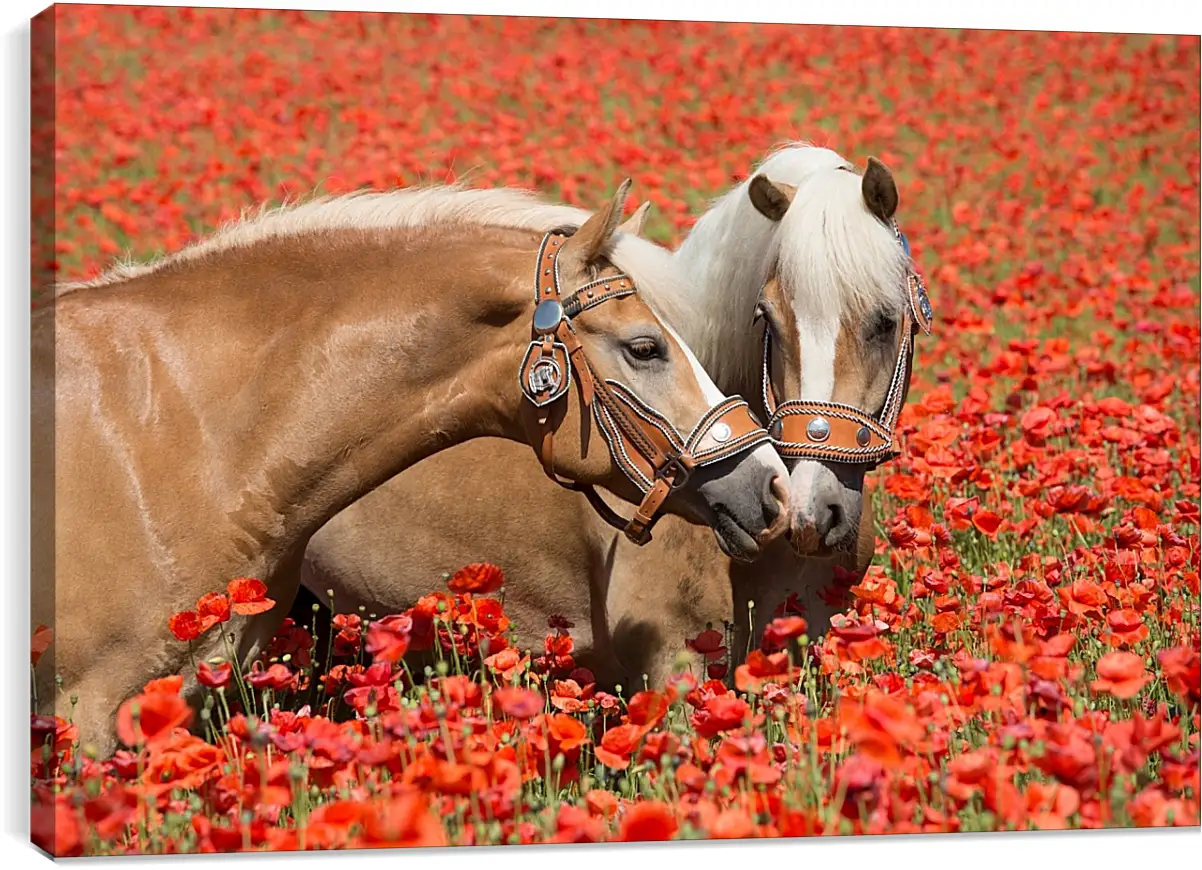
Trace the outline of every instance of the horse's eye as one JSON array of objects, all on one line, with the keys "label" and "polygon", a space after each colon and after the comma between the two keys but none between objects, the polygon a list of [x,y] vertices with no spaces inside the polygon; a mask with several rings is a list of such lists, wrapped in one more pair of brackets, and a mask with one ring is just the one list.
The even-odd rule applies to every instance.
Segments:
[{"label": "horse's eye", "polygon": [[890,340],[895,336],[897,328],[897,317],[891,313],[879,312],[870,318],[865,331],[865,335],[868,341],[879,342]]},{"label": "horse's eye", "polygon": [[664,357],[659,343],[651,339],[638,339],[626,343],[625,348],[628,355],[637,361],[644,362]]}]

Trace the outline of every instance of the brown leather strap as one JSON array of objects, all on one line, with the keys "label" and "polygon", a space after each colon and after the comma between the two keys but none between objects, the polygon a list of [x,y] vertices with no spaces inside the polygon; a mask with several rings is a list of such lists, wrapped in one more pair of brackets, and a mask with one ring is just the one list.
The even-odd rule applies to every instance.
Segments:
[{"label": "brown leather strap", "polygon": [[[704,414],[687,439],[681,436],[672,423],[619,382],[596,376],[569,319],[602,303],[633,294],[637,289],[632,279],[624,275],[598,279],[580,287],[566,299],[561,296],[557,258],[567,236],[551,233],[544,237],[538,252],[535,285],[536,310],[531,343],[519,372],[519,384],[529,400],[538,408],[535,448],[546,475],[560,485],[584,493],[599,515],[637,544],[645,544],[669,494],[685,484],[695,466],[717,462],[771,440],[755,420],[745,402],[736,396],[724,400]],[[554,426],[550,425],[551,407],[566,397],[572,379],[578,384],[584,413],[595,411],[599,428],[607,442],[614,461],[645,495],[630,521],[626,521],[605,504],[592,486],[563,480],[554,471]]]}]

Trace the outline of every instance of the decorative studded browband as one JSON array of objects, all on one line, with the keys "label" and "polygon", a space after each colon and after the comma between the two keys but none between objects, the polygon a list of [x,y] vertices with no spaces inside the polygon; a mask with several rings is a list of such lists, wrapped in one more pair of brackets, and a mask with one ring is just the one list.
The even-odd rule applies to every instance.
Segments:
[{"label": "decorative studded browband", "polygon": [[773,443],[783,458],[800,458],[833,463],[863,465],[872,468],[896,458],[901,451],[893,431],[908,392],[913,360],[913,340],[919,328],[928,335],[931,330],[933,313],[922,277],[913,269],[908,240],[893,221],[892,228],[907,257],[908,271],[906,282],[908,304],[903,310],[902,339],[892,379],[881,412],[874,417],[857,408],[837,403],[795,399],[777,404],[771,382],[770,355],[770,330],[765,330],[763,365],[763,396]]},{"label": "decorative studded browband", "polygon": [[[520,389],[539,412],[538,423],[540,431],[534,447],[548,476],[563,486],[583,492],[600,515],[640,546],[651,540],[651,530],[668,495],[684,485],[695,468],[715,463],[770,441],[769,435],[754,418],[745,400],[738,397],[728,397],[706,412],[686,438],[667,418],[638,398],[630,389],[616,380],[599,378],[572,328],[572,318],[605,302],[634,294],[638,290],[629,275],[610,276],[587,283],[565,298],[561,295],[557,259],[567,236],[556,232],[545,235],[538,253],[535,288],[536,298],[532,340],[519,370]],[[553,472],[553,426],[550,421],[551,409],[566,400],[573,375],[578,383],[583,409],[592,409],[614,461],[644,495],[632,519],[624,521],[603,501],[592,486],[562,480]]]}]

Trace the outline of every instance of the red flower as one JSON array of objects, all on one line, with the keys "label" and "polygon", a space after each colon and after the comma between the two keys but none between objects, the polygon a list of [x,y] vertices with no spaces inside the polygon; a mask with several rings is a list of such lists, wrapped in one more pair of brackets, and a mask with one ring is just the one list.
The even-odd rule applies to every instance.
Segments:
[{"label": "red flower", "polygon": [[651,690],[638,692],[630,701],[627,708],[629,721],[648,730],[659,724],[667,714],[669,703],[666,697],[658,691]]},{"label": "red flower", "polygon": [[169,619],[168,625],[171,632],[177,639],[183,642],[189,642],[199,637],[201,633],[200,622],[197,614],[193,611],[184,611],[173,614]]},{"label": "red flower", "polygon": [[691,722],[699,734],[704,737],[713,737],[724,731],[740,728],[751,715],[751,709],[747,702],[732,695],[709,697],[700,709],[691,718]]},{"label": "red flower", "polygon": [[862,699],[842,698],[838,712],[840,725],[846,730],[849,739],[864,755],[887,765],[900,764],[902,750],[913,751],[924,732],[915,714],[902,699],[871,689]]},{"label": "red flower", "polygon": [[265,670],[253,670],[246,675],[246,682],[255,689],[262,689],[269,688],[276,691],[291,691],[296,689],[299,675],[294,673],[285,664],[274,664]]},{"label": "red flower", "polygon": [[228,685],[232,676],[233,670],[232,664],[228,662],[221,662],[211,667],[207,662],[200,662],[197,667],[197,681],[208,688],[219,688]]},{"label": "red flower", "polygon": [[1107,693],[1115,697],[1124,699],[1134,697],[1152,679],[1145,671],[1144,661],[1140,656],[1127,652],[1108,652],[1098,660],[1096,667],[1099,678],[1090,683],[1093,691]]},{"label": "red flower", "polygon": [[196,611],[199,623],[199,630],[202,635],[215,625],[225,622],[229,619],[231,613],[229,600],[226,595],[217,593],[208,593],[200,598],[197,603]]},{"label": "red flower", "polygon": [[116,784],[97,796],[88,800],[84,805],[84,817],[88,823],[102,839],[110,841],[120,835],[134,818],[138,807],[138,793],[120,784]]},{"label": "red flower", "polygon": [[117,735],[127,746],[137,746],[167,737],[177,728],[185,727],[192,721],[193,711],[186,701],[178,695],[165,692],[143,693],[124,702],[118,710],[116,724]]},{"label": "red flower", "polygon": [[484,659],[484,664],[492,671],[500,676],[505,680],[511,682],[517,679],[531,661],[528,655],[524,656],[517,650],[512,648],[506,648]]},{"label": "red flower", "polygon": [[973,513],[971,522],[974,528],[988,537],[992,538],[996,536],[1005,521],[997,514],[988,510],[980,510]]},{"label": "red flower", "polygon": [[532,690],[516,687],[507,687],[498,689],[493,692],[493,697],[498,707],[504,714],[513,718],[523,720],[530,719],[542,712],[544,705],[544,699],[539,693]]},{"label": "red flower", "polygon": [[31,811],[30,822],[30,832],[32,841],[40,848],[57,857],[75,857],[83,854],[85,832],[79,822],[77,811],[71,806],[70,797],[63,796],[45,801],[35,801]]},{"label": "red flower", "polygon": [[53,639],[53,630],[43,625],[39,625],[35,630],[31,638],[31,665],[36,666],[38,662],[50,645]]},{"label": "red flower", "polygon": [[460,568],[447,582],[448,588],[453,592],[460,594],[467,593],[485,595],[500,589],[504,582],[504,577],[500,568],[490,563],[476,563]]},{"label": "red flower", "polygon": [[245,616],[251,616],[265,612],[273,608],[276,602],[272,599],[266,597],[267,588],[262,581],[252,578],[237,578],[230,581],[227,587],[227,591],[233,612]]},{"label": "red flower", "polygon": [[625,724],[611,728],[605,732],[600,743],[594,746],[594,751],[598,760],[609,767],[620,770],[626,769],[630,765],[631,756],[645,733],[645,728],[634,724]]},{"label": "red flower", "polygon": [[721,633],[711,628],[702,632],[695,638],[686,641],[686,646],[709,660],[713,660],[724,656],[728,650],[723,644],[724,639]]},{"label": "red flower", "polygon": [[1198,707],[1202,693],[1202,661],[1197,651],[1181,646],[1159,651],[1158,662],[1170,690],[1194,707]]},{"label": "red flower", "polygon": [[173,675],[165,677],[154,679],[148,682],[143,689],[143,694],[153,694],[160,693],[174,695],[178,695],[182,690],[184,680],[182,675]]},{"label": "red flower", "polygon": [[619,840],[624,842],[643,841],[659,841],[672,840],[678,829],[678,824],[671,807],[660,801],[648,800],[633,805],[626,810],[620,823]]},{"label": "red flower", "polygon": [[409,649],[409,638],[412,627],[412,618],[406,615],[392,615],[369,624],[366,635],[365,650],[373,655],[373,661],[394,664],[400,661]]},{"label": "red flower", "polygon": [[794,640],[805,634],[808,627],[805,619],[799,616],[786,616],[775,619],[765,627],[761,647],[766,652],[786,649],[790,640]]}]

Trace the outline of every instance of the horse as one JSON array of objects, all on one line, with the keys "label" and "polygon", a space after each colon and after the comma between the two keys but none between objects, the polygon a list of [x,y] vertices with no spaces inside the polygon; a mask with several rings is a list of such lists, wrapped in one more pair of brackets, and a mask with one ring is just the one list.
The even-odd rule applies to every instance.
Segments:
[{"label": "horse", "polygon": [[[53,671],[38,671],[35,709],[75,721],[82,741],[104,756],[114,749],[115,710],[150,678],[183,673],[190,661],[227,657],[249,666],[273,635],[297,592],[303,553],[312,534],[348,505],[421,460],[476,437],[506,438],[534,451],[557,482],[587,491],[598,485],[639,507],[624,532],[643,543],[662,510],[711,527],[731,551],[750,558],[780,530],[788,512],[781,500],[786,469],[742,399],[724,397],[650,301],[684,291],[656,286],[675,280],[659,246],[619,229],[630,185],[629,181],[593,216],[517,190],[418,189],[350,194],[259,213],[154,263],[118,267],[95,280],[56,287],[51,307],[34,312],[34,427],[48,433],[34,458],[35,489],[52,475],[53,503],[35,519],[33,620],[53,626]],[[168,618],[235,578],[258,578],[279,607],[231,621],[185,645],[171,635]],[[187,667],[184,696],[197,703],[195,673]]]},{"label": "horse", "polygon": [[[866,463],[803,451],[784,458],[791,469],[789,532],[750,562],[717,552],[705,535],[681,522],[665,521],[656,547],[633,548],[594,517],[583,499],[520,473],[515,446],[487,438],[457,447],[410,469],[343,511],[315,534],[306,552],[302,582],[312,597],[339,612],[394,613],[409,607],[446,573],[472,561],[494,561],[507,577],[503,600],[521,648],[541,648],[549,615],[571,622],[576,658],[603,686],[662,685],[687,651],[685,641],[710,628],[734,624],[733,659],[748,651],[777,607],[790,600],[808,616],[812,637],[819,637],[846,597],[846,588],[832,583],[835,566],[862,577],[875,552],[872,513],[862,507]],[[721,387],[745,396],[761,396],[766,381],[776,381],[778,393],[829,406],[828,419],[847,426],[848,409],[899,410],[909,383],[907,304],[909,249],[893,220],[899,198],[891,172],[871,157],[862,176],[835,151],[798,142],[779,149],[703,214],[674,256],[690,295],[655,300]],[[765,376],[765,329],[779,347]],[[816,414],[793,413],[780,421],[815,425]],[[813,411],[794,402],[785,411]]]}]

